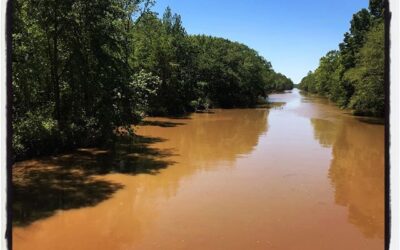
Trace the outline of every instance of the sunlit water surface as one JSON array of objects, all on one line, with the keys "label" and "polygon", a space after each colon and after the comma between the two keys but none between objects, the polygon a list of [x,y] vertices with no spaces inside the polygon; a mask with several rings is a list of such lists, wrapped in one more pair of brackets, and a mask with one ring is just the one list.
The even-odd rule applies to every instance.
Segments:
[{"label": "sunlit water surface", "polygon": [[[384,129],[382,125],[362,121],[338,109],[324,99],[301,94],[296,89],[290,92],[271,95],[269,100],[275,103],[271,109],[249,109],[215,110],[211,113],[204,114],[197,113],[183,119],[151,118],[137,130],[137,134],[149,139],[146,144],[147,150],[131,153],[135,161],[121,161],[116,171],[102,171],[109,166],[100,161],[91,171],[73,168],[76,161],[74,154],[64,157],[66,162],[71,159],[69,179],[55,184],[50,191],[37,192],[25,199],[40,200],[39,205],[32,200],[33,208],[22,202],[21,209],[41,210],[42,214],[35,213],[22,216],[22,222],[13,228],[13,244],[15,250],[80,249],[96,250],[129,249],[161,249],[166,250],[191,249],[241,249],[326,250],[384,249]],[[15,168],[14,181],[24,183],[24,172],[39,166],[47,172],[54,168],[55,179],[58,175],[61,156],[47,161],[40,159],[17,164]],[[63,192],[71,196],[60,201],[63,209],[55,211],[40,209]],[[53,191],[57,193],[46,200],[35,198]],[[35,184],[45,187],[49,184],[39,177]],[[77,203],[67,206],[69,197]],[[20,186],[19,199],[26,191]],[[102,151],[88,150],[93,156]],[[79,179],[82,172],[86,173],[86,179]],[[72,188],[71,194],[65,189],[69,184]],[[76,189],[76,180],[81,180],[80,186]],[[31,186],[29,192],[33,190],[39,187]],[[139,154],[147,154],[143,160]]]}]

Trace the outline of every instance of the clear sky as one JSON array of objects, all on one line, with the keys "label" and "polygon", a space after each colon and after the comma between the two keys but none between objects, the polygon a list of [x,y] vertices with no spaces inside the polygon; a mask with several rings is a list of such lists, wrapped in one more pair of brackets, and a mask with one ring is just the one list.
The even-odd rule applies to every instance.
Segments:
[{"label": "clear sky", "polygon": [[297,83],[306,75],[309,70],[313,70],[318,66],[319,58],[325,55],[330,50],[338,48],[338,44],[342,41],[343,35],[349,28],[352,15],[362,8],[368,8],[368,0],[158,0],[153,10],[162,14],[167,6],[171,7],[172,11],[181,14],[184,26],[189,34],[204,34],[225,38],[243,43],[256,50],[271,63],[275,71],[283,73]]}]

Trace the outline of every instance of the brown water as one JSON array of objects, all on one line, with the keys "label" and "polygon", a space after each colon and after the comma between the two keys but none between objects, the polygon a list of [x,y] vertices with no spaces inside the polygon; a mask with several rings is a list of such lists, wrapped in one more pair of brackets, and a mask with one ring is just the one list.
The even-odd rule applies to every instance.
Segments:
[{"label": "brown water", "polygon": [[288,93],[272,95],[270,100],[280,104],[269,110],[263,109],[217,110],[208,114],[194,114],[185,119],[151,118],[136,131],[141,135],[139,146],[119,145],[114,155],[103,150],[89,149],[62,156],[45,158],[19,163],[14,167],[15,197],[15,225],[13,229],[13,241],[15,250],[91,249],[95,250],[110,249],[191,249],[302,249],[363,250],[384,249],[384,126],[363,122],[341,111],[321,98],[304,96],[294,90]]}]

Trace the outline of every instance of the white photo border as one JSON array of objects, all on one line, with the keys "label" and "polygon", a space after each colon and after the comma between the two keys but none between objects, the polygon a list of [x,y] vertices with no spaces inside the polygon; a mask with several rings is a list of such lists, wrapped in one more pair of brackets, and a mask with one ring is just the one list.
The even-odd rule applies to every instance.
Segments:
[{"label": "white photo border", "polygon": [[[399,162],[400,150],[399,144],[400,138],[400,125],[399,121],[400,117],[400,31],[400,0],[389,0],[389,4],[391,13],[390,28],[390,115],[389,119],[390,129],[390,146],[389,150],[390,158],[390,212],[390,250],[396,250],[400,249],[400,219],[399,215],[400,207],[400,160]],[[6,47],[7,43],[6,36],[6,18],[7,0],[2,0],[0,3],[0,32],[1,36],[0,43],[0,133],[0,222],[1,228],[0,249],[7,249],[6,228],[7,230],[7,211],[6,207],[7,203],[7,125],[6,119],[7,115],[7,67],[7,54]]]}]

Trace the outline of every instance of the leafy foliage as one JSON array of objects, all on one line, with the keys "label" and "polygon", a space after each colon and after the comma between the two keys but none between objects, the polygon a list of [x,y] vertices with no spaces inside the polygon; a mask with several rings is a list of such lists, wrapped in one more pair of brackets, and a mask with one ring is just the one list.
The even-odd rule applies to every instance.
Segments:
[{"label": "leafy foliage", "polygon": [[196,75],[196,82],[202,82],[203,86],[202,90],[203,94],[202,98],[209,98],[214,105],[226,108],[239,107],[247,107],[254,106],[260,96],[265,97],[270,90],[277,89],[282,90],[292,88],[292,85],[288,86],[281,86],[281,82],[279,82],[278,74],[273,71],[271,64],[256,52],[245,45],[224,39],[202,35],[191,36],[190,39],[195,48],[197,55],[195,63]]},{"label": "leafy foliage", "polygon": [[365,45],[362,48],[358,56],[358,62],[355,68],[349,70],[346,76],[354,85],[355,91],[350,100],[349,107],[353,109],[360,114],[379,116],[383,116],[384,114],[384,66],[384,28],[383,21],[375,26],[367,33],[367,37]]},{"label": "leafy foliage", "polygon": [[258,99],[273,91],[293,88],[291,80],[273,71],[271,64],[247,46],[219,38],[203,36],[189,36],[186,32],[180,16],[167,9],[161,18],[150,10],[155,1],[149,0],[94,0],[90,1],[76,0],[67,1],[49,0],[15,0],[14,5],[14,23],[12,36],[13,98],[13,148],[16,159],[78,147],[111,142],[116,128],[139,123],[145,115],[177,115],[213,106],[228,107],[245,107],[255,105]]},{"label": "leafy foliage", "polygon": [[340,51],[328,51],[327,55],[321,58],[319,66],[314,72],[309,72],[307,76],[303,78],[299,86],[303,90],[323,95],[328,97],[337,103],[340,107],[353,109],[354,113],[358,115],[384,116],[384,38],[383,1],[379,0],[371,0],[369,10],[363,9],[354,15],[351,21],[350,32],[345,33],[343,42],[339,45]]}]

